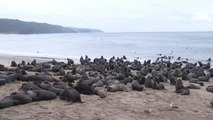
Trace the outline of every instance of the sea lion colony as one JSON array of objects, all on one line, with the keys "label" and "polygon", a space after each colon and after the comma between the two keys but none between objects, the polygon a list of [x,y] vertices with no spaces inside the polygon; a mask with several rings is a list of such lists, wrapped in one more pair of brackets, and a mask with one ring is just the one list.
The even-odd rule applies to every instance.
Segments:
[{"label": "sea lion colony", "polygon": [[[103,56],[100,58],[95,58],[93,61],[87,56],[80,58],[80,64],[74,64],[73,59],[67,59],[68,63],[58,62],[54,59],[50,62],[38,63],[34,60],[30,63],[26,63],[23,61],[18,64],[14,61],[11,62],[11,68],[6,68],[4,65],[0,65],[0,86],[6,84],[12,84],[13,81],[23,81],[22,86],[18,90],[3,98],[0,102],[0,109],[1,109],[17,105],[26,104],[34,101],[49,100],[56,99],[58,95],[61,100],[65,100],[72,103],[75,102],[83,103],[80,94],[93,95],[97,95],[101,98],[107,97],[107,92],[111,92],[122,91],[127,92],[131,90],[142,91],[146,88],[151,88],[157,90],[166,90],[163,83],[168,82],[175,87],[175,93],[182,95],[190,95],[190,89],[199,89],[204,86],[204,82],[208,82],[211,76],[213,78],[213,70],[210,66],[210,61],[206,64],[200,62],[194,63],[190,63],[186,61],[181,61],[179,57],[176,62],[171,62],[169,57],[164,56],[157,58],[157,60],[153,62],[150,60],[144,61],[143,65],[140,61],[136,60],[132,62],[128,61],[125,56],[115,59],[115,57],[110,58],[108,62]],[[206,87],[206,91],[213,93],[213,85],[211,85]],[[189,82],[187,86],[184,86],[182,80]],[[213,107],[213,101],[209,101]]]}]

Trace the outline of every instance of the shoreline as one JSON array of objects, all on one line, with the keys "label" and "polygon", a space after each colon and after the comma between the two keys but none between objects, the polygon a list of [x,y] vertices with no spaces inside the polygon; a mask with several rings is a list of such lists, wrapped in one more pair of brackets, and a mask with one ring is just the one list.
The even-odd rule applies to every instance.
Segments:
[{"label": "shoreline", "polygon": [[[65,63],[67,62],[67,58],[69,58],[69,57],[64,58],[56,57],[50,57],[38,56],[34,56],[18,55],[4,54],[0,54],[0,64],[2,64],[6,66],[6,67],[10,67],[11,61],[16,61],[17,63],[21,63],[22,59],[23,60],[26,62],[31,62],[35,59],[38,63],[52,61],[54,59],[59,62],[65,62]],[[156,56],[155,60],[154,58],[150,59],[152,58],[139,58],[141,57],[135,58],[130,58],[129,60],[127,56],[127,60],[131,61],[138,60],[143,63],[146,60],[151,60],[152,62],[156,60],[156,58],[164,56],[167,56],[165,55],[161,55],[163,56],[156,55]],[[203,59],[190,59],[186,62],[194,63],[198,63],[196,62],[200,61],[203,63],[207,63],[208,62],[207,59],[210,57],[206,58],[206,60]],[[79,62],[80,57],[79,55],[79,58],[70,58],[70,59],[74,60],[75,64],[80,64],[80,60]],[[175,57],[168,61],[174,62],[177,61],[177,57],[176,59]],[[211,68],[213,68],[213,61],[210,61],[211,65]],[[186,58],[180,58],[183,59],[179,61],[186,61]],[[91,58],[92,62],[94,59],[95,58]],[[107,58],[108,61],[111,58]],[[118,56],[118,57],[122,57],[123,56]],[[98,57],[99,58],[102,56]],[[115,57],[117,58],[117,56]]]},{"label": "shoreline", "polygon": [[0,64],[7,66],[5,67],[10,67],[11,61],[14,61],[18,63],[21,63],[22,59],[23,60],[26,62],[32,62],[35,58],[38,63],[51,61],[52,60],[54,59],[61,62],[67,60],[64,58],[65,59],[61,58],[58,58],[46,57],[30,56],[23,56],[7,55],[0,55]]}]

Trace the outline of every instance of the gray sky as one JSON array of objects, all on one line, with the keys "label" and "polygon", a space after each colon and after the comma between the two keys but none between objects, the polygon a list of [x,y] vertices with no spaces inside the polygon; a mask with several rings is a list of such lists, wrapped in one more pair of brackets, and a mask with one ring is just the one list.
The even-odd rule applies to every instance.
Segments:
[{"label": "gray sky", "polygon": [[53,24],[57,24],[65,26],[96,28],[104,30],[106,32],[133,32],[156,31],[208,31],[213,30],[213,0],[0,0],[0,18],[14,18],[29,21],[45,22]]}]

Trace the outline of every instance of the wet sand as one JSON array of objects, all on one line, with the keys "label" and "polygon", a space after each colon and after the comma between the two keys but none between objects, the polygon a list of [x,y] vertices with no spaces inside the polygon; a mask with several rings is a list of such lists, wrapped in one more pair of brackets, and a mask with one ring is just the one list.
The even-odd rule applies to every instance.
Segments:
[{"label": "wet sand", "polygon": [[[70,105],[65,101],[63,101],[58,98],[56,100],[33,102],[28,104],[11,107],[0,110],[0,120],[60,120],[123,120],[142,120],[140,119],[149,120],[187,120],[212,120],[213,116],[213,108],[210,107],[210,101],[213,100],[213,93],[208,92],[205,90],[208,85],[213,85],[213,78],[211,78],[210,82],[206,82],[204,86],[200,89],[196,90],[190,90],[190,96],[184,96],[174,93],[175,87],[170,85],[169,83],[165,83],[166,90],[155,90],[147,88],[141,92],[136,91],[124,92],[114,92],[116,93],[108,92],[107,98],[101,98],[95,95],[81,95],[83,103],[74,103]],[[17,90],[23,82],[16,81],[13,83],[7,84],[3,86],[0,86],[0,100],[12,92]],[[170,103],[172,102],[180,108],[174,109],[170,109]],[[10,61],[3,60],[4,63],[10,63]],[[10,58],[6,60],[12,60]],[[185,85],[188,82],[184,82]]]}]

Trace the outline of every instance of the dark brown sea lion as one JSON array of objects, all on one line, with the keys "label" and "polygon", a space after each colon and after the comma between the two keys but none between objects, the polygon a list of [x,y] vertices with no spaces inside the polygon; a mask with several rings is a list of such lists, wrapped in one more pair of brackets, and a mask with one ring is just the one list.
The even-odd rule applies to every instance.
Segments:
[{"label": "dark brown sea lion", "polygon": [[57,95],[53,92],[45,90],[28,90],[27,93],[27,95],[31,97],[33,101],[48,100],[56,99],[57,97]]},{"label": "dark brown sea lion", "polygon": [[53,86],[50,86],[48,89],[48,91],[54,92],[56,95],[60,95],[60,93],[64,90]]},{"label": "dark brown sea lion", "polygon": [[0,71],[4,71],[8,69],[6,68],[5,67],[5,66],[1,64],[0,65]]},{"label": "dark brown sea lion", "polygon": [[99,80],[99,81],[93,84],[92,86],[95,87],[103,87],[104,85],[103,81]]},{"label": "dark brown sea lion", "polygon": [[178,79],[176,82],[176,86],[175,87],[176,91],[175,92],[180,94],[183,95],[189,95],[190,94],[190,90],[189,89],[184,87],[182,80]]},{"label": "dark brown sea lion", "polygon": [[209,72],[211,76],[212,78],[213,76],[213,68],[211,68],[210,70],[209,68]]},{"label": "dark brown sea lion", "polygon": [[21,87],[20,87],[18,91],[26,93],[28,90],[41,90],[41,88],[36,85],[32,83],[28,82],[29,83],[23,83]]},{"label": "dark brown sea lion", "polygon": [[6,80],[1,78],[0,79],[0,86],[5,85],[6,84]]},{"label": "dark brown sea lion", "polygon": [[73,65],[74,63],[75,62],[71,59],[67,58],[67,62],[68,60],[67,65]]},{"label": "dark brown sea lion", "polygon": [[108,86],[107,87],[107,91],[112,92],[121,91],[125,91],[126,92],[130,91],[128,87],[126,85],[122,84],[113,84]]},{"label": "dark brown sea lion", "polygon": [[144,87],[151,88],[152,88],[154,81],[153,81],[151,76],[148,76],[145,81],[144,85],[146,86]]},{"label": "dark brown sea lion", "polygon": [[4,98],[0,101],[0,109],[9,107],[22,104],[26,104],[32,102],[32,98],[27,95],[21,93],[17,93],[15,92],[11,94],[11,95]]},{"label": "dark brown sea lion", "polygon": [[120,73],[116,75],[115,78],[117,80],[123,80],[125,77],[126,76],[122,73]]},{"label": "dark brown sea lion", "polygon": [[155,82],[152,84],[152,88],[156,90],[161,90],[165,89],[165,88],[164,84]]},{"label": "dark brown sea lion", "polygon": [[208,92],[212,92],[213,94],[213,85],[209,85],[206,89]]},{"label": "dark brown sea lion", "polygon": [[62,81],[65,82],[74,82],[74,80],[78,79],[78,76],[77,75],[67,74],[63,76]]},{"label": "dark brown sea lion", "polygon": [[96,94],[101,98],[105,98],[107,95],[107,90],[103,87],[95,87],[94,90],[95,90],[94,93]]},{"label": "dark brown sea lion", "polygon": [[8,83],[14,82],[17,78],[17,77],[16,73],[11,73],[13,74],[7,73],[0,73],[0,79],[5,79],[5,82]]},{"label": "dark brown sea lion", "polygon": [[42,67],[46,69],[52,68],[50,67],[52,66],[48,63],[44,62],[45,63],[41,63]]},{"label": "dark brown sea lion", "polygon": [[198,81],[198,79],[196,78],[191,78],[189,81],[189,83],[195,83],[201,85],[199,86],[204,86],[204,83],[202,81]]},{"label": "dark brown sea lion", "polygon": [[64,89],[60,94],[60,99],[65,100],[69,102],[74,102],[72,103],[77,102],[78,102],[82,103],[80,94],[77,92],[79,91],[77,91],[73,88],[69,88],[68,87],[64,88]]},{"label": "dark brown sea lion", "polygon": [[37,63],[35,59],[31,62],[31,65],[36,66]]},{"label": "dark brown sea lion", "polygon": [[186,87],[186,88],[193,89],[200,89],[202,87],[198,84],[194,83],[189,83]]},{"label": "dark brown sea lion", "polygon": [[47,90],[52,86],[51,83],[47,82],[48,81],[44,81],[42,82],[35,82],[33,83],[42,89],[45,90]]},{"label": "dark brown sea lion", "polygon": [[173,76],[169,76],[168,78],[170,81],[171,86],[172,85],[176,85],[177,78]]},{"label": "dark brown sea lion", "polygon": [[15,61],[11,61],[11,67],[17,67],[17,63]]},{"label": "dark brown sea lion", "polygon": [[55,72],[59,72],[61,68],[61,66],[57,64],[57,65],[52,66],[52,71]]},{"label": "dark brown sea lion", "polygon": [[89,95],[94,94],[94,89],[93,84],[97,82],[99,80],[79,80],[75,88],[78,92],[82,94],[85,94]]},{"label": "dark brown sea lion", "polygon": [[140,83],[136,80],[133,80],[132,83],[132,90],[141,91],[143,91],[144,87],[143,85],[139,84]]},{"label": "dark brown sea lion", "polygon": [[204,76],[200,76],[198,77],[198,81],[208,82],[210,78],[210,76],[212,75],[208,74]]},{"label": "dark brown sea lion", "polygon": [[26,81],[34,81],[32,82],[39,81],[47,81],[51,82],[52,81],[56,81],[56,79],[51,76],[45,75],[30,75],[32,76],[27,76]]}]

